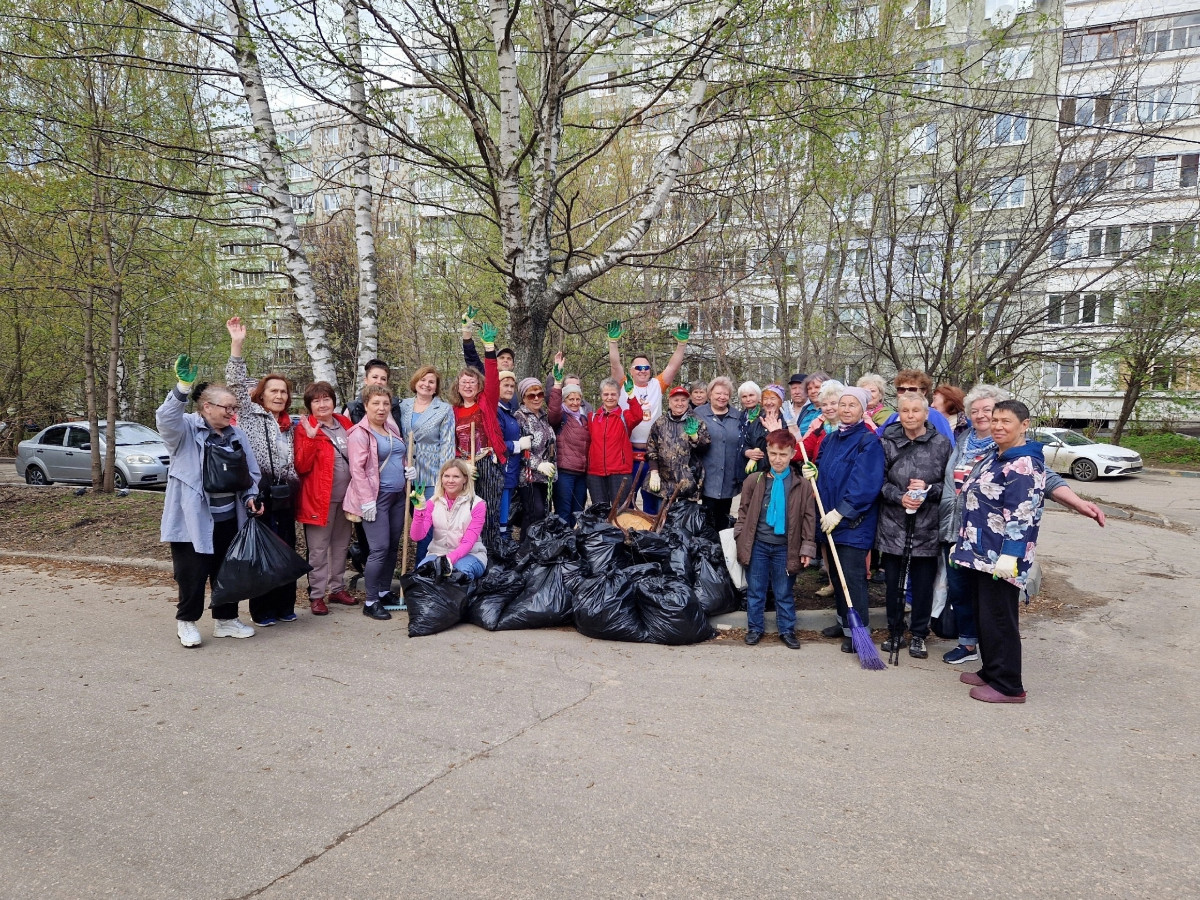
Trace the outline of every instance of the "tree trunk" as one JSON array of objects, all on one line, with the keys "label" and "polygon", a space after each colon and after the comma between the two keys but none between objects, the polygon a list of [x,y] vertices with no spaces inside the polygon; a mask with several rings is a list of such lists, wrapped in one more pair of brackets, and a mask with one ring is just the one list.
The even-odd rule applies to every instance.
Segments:
[{"label": "tree trunk", "polygon": [[94,287],[89,285],[84,294],[83,319],[83,357],[85,376],[85,395],[91,444],[91,478],[93,486],[102,484],[102,465],[99,446],[98,414],[94,327],[95,301]]},{"label": "tree trunk", "polygon": [[231,37],[234,43],[233,54],[253,124],[271,215],[275,222],[277,238],[285,252],[285,262],[305,343],[315,380],[324,380],[338,390],[338,381],[309,263],[303,247],[291,202],[291,196],[253,37],[239,0],[224,0]]},{"label": "tree trunk", "polygon": [[1144,386],[1145,375],[1131,373],[1128,378],[1127,386],[1122,401],[1122,406],[1113,431],[1112,440],[1114,445],[1120,446],[1126,426],[1134,411]]},{"label": "tree trunk", "polygon": [[347,45],[349,92],[349,104],[352,115],[355,235],[359,274],[358,305],[357,371],[363,371],[366,363],[378,355],[378,283],[375,238],[373,228],[373,193],[371,184],[369,131],[367,125],[366,95],[363,77],[359,13],[355,0],[343,0],[343,28]]}]

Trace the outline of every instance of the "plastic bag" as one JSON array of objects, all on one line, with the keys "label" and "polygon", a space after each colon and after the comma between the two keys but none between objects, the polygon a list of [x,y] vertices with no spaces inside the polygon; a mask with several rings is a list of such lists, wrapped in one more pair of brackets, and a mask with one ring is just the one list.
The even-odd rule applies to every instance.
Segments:
[{"label": "plastic bag", "polygon": [[401,578],[404,600],[408,610],[408,637],[427,636],[441,632],[462,622],[467,612],[467,599],[470,580],[466,574],[455,570],[447,575],[439,574],[436,560],[420,565],[413,573]]},{"label": "plastic bag", "polygon": [[506,606],[514,602],[525,589],[525,574],[518,570],[491,565],[482,578],[476,581],[468,598],[467,621],[487,630],[494,631]]},{"label": "plastic bag", "polygon": [[234,538],[221,565],[212,589],[210,607],[233,603],[260,596],[274,589],[295,581],[313,568],[289,546],[257,518],[251,517]]},{"label": "plastic bag", "polygon": [[610,508],[609,504],[596,504],[579,515],[576,529],[578,549],[591,574],[596,575],[615,569],[620,569],[632,564],[632,555],[626,543],[626,534],[620,529],[607,523],[607,516]]},{"label": "plastic bag", "polygon": [[525,532],[517,554],[517,558],[522,567],[534,564],[548,564],[558,560],[574,560],[578,558],[576,546],[576,536],[574,530],[555,515],[551,515],[541,521],[530,526]]},{"label": "plastic bag", "polygon": [[692,556],[695,574],[692,583],[696,599],[707,615],[712,616],[721,615],[736,611],[739,607],[738,596],[725,563],[724,552],[717,546],[707,545],[694,550]]},{"label": "plastic bag", "polygon": [[703,538],[706,542],[715,543],[719,541],[718,532],[709,521],[707,513],[703,506],[699,503],[687,501],[675,503],[670,508],[666,517],[666,531],[681,531],[693,537]]},{"label": "plastic bag", "polygon": [[690,585],[695,585],[695,546],[703,546],[703,540],[695,538],[685,532],[676,531],[666,534],[669,549],[668,568],[671,573],[684,580]]},{"label": "plastic bag", "polygon": [[704,611],[696,599],[690,586],[683,580],[669,574],[640,578],[634,582],[636,601],[649,642],[671,645],[680,645],[696,643],[711,639],[715,634]]},{"label": "plastic bag", "polygon": [[642,623],[634,595],[634,585],[626,571],[610,570],[581,581],[576,592],[573,614],[576,629],[585,636],[596,639],[632,642],[647,642],[648,636]]},{"label": "plastic bag", "polygon": [[633,556],[638,563],[656,563],[665,568],[671,566],[671,548],[668,539],[662,535],[651,531],[635,531],[630,532],[629,542],[632,546]]},{"label": "plastic bag", "polygon": [[572,624],[573,595],[581,570],[580,563],[560,560],[548,565],[534,566],[524,571],[524,589],[502,612],[496,626],[496,630],[508,630],[559,626]]},{"label": "plastic bag", "polygon": [[737,558],[736,547],[736,541],[733,527],[720,532],[720,543],[723,553],[723,561],[728,571],[733,587],[742,590],[746,589],[747,585],[744,569]]}]

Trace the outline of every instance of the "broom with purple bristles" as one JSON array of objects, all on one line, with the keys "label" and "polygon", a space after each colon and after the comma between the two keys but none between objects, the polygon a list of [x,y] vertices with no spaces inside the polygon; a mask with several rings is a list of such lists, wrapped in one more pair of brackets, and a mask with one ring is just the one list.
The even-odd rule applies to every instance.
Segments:
[{"label": "broom with purple bristles", "polygon": [[[859,658],[862,668],[870,670],[886,670],[887,666],[879,655],[871,638],[869,631],[863,623],[853,606],[842,566],[831,533],[828,537],[828,543],[842,588],[847,610],[847,617],[850,625],[853,647]],[[823,503],[814,483],[813,491],[822,520],[826,514]],[[803,443],[798,441],[806,465],[811,463]]]}]

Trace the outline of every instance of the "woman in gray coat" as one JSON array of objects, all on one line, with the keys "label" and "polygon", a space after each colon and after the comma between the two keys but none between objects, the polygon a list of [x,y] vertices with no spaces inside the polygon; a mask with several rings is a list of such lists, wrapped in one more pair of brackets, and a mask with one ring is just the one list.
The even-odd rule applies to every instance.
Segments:
[{"label": "woman in gray coat", "polygon": [[[198,370],[184,354],[176,362],[177,383],[156,412],[156,426],[171,454],[159,540],[171,544],[173,567],[179,595],[176,614],[178,638],[184,647],[196,647],[202,643],[196,624],[204,610],[205,583],[214,580],[232,540],[249,515],[260,515],[263,509],[256,501],[261,474],[244,431],[230,423],[238,408],[234,395],[222,385],[206,385],[197,397],[197,413],[186,414],[184,410]],[[248,487],[230,492],[205,492],[203,456],[210,447],[233,448],[235,444],[244,451],[247,472],[243,473]],[[248,638],[256,632],[237,618],[237,602],[213,606],[214,637]]]},{"label": "woman in gray coat", "polygon": [[910,656],[920,659],[928,658],[925,640],[929,634],[934,585],[938,567],[940,514],[939,507],[945,469],[952,450],[951,442],[928,423],[928,401],[918,392],[907,392],[898,396],[899,420],[883,429],[880,438],[885,457],[885,479],[882,490],[876,545],[881,552],[886,581],[887,612],[890,636],[883,646],[885,653],[893,650],[893,641],[905,647],[905,572],[906,566],[912,589],[912,611]]},{"label": "woman in gray coat", "polygon": [[730,406],[733,390],[731,379],[719,375],[711,381],[708,387],[709,402],[696,408],[693,415],[705,425],[711,441],[707,446],[696,451],[703,469],[702,503],[713,526],[719,530],[730,528],[729,515],[733,498],[740,490],[741,482],[745,475],[746,460],[740,446],[743,414]]}]

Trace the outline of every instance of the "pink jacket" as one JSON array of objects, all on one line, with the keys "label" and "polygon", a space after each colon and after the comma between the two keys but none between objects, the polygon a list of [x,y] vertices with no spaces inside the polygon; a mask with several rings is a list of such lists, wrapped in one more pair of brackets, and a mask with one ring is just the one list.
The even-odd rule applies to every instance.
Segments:
[{"label": "pink jacket", "polygon": [[[361,516],[362,504],[377,500],[379,489],[379,461],[374,437],[371,432],[369,423],[365,417],[350,429],[347,439],[350,480],[343,502],[343,512]],[[385,421],[385,429],[396,438],[401,438],[401,434],[390,414]],[[403,455],[406,451],[402,441],[395,452]]]},{"label": "pink jacket", "polygon": [[431,555],[445,555],[452,564],[469,555],[474,555],[486,566],[487,558],[485,549],[480,539],[486,518],[486,502],[475,496],[468,510],[466,498],[460,496],[451,508],[444,497],[428,501],[423,509],[414,509],[410,535],[414,541],[421,541],[433,528],[435,533],[428,550]]}]

